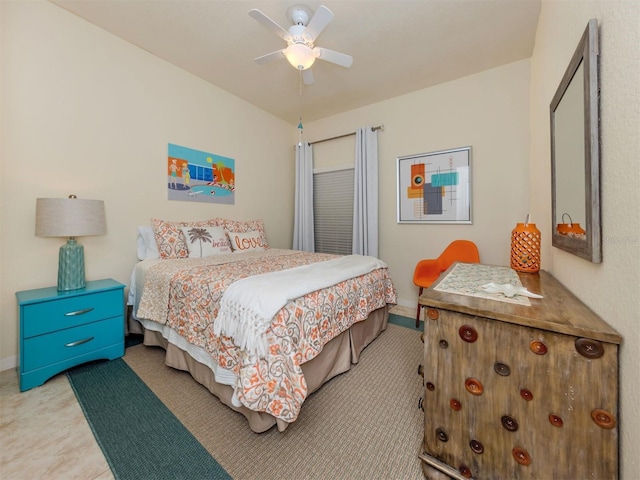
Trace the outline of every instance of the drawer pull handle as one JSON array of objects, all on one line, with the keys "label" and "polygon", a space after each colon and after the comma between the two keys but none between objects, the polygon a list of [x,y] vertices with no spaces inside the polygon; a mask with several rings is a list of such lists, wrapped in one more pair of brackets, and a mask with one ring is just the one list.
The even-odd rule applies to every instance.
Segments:
[{"label": "drawer pull handle", "polygon": [[90,312],[93,311],[94,308],[92,307],[84,309],[70,312],[63,314],[66,316],[73,316],[82,315]]},{"label": "drawer pull handle", "polygon": [[95,337],[92,336],[84,339],[73,342],[72,342],[65,344],[65,347],[73,347],[81,345],[89,342],[93,340]]}]

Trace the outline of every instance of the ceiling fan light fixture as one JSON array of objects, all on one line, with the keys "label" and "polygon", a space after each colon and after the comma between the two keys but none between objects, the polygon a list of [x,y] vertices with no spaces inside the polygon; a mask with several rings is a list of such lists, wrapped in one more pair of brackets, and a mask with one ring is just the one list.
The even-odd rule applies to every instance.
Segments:
[{"label": "ceiling fan light fixture", "polygon": [[313,49],[302,43],[291,43],[284,51],[284,55],[293,67],[300,70],[305,70],[311,67],[317,57]]}]

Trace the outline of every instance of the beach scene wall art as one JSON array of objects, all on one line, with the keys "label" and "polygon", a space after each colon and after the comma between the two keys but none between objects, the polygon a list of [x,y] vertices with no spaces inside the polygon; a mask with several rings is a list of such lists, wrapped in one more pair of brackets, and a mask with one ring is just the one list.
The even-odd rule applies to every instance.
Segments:
[{"label": "beach scene wall art", "polygon": [[167,174],[167,187],[169,200],[228,204],[232,205],[235,201],[235,159],[186,147],[168,143],[168,153],[166,166]]}]

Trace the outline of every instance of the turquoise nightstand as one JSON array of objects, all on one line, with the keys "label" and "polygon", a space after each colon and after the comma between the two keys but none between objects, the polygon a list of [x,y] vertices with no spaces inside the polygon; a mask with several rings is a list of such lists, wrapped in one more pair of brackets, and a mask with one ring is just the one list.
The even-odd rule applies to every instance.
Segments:
[{"label": "turquoise nightstand", "polygon": [[79,290],[60,292],[54,287],[16,292],[19,307],[20,325],[20,358],[19,373],[20,391],[24,391],[40,385],[53,376],[71,367],[90,361],[100,359],[114,359],[122,356],[124,352],[124,285],[110,279],[87,282],[86,287]]}]

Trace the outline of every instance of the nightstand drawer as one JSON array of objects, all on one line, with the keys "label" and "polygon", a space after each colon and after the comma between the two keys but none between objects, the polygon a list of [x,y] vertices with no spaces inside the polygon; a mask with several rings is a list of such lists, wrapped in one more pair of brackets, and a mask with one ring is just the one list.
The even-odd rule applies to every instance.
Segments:
[{"label": "nightstand drawer", "polygon": [[107,318],[123,315],[123,292],[121,288],[112,290],[84,295],[78,295],[67,298],[63,297],[55,300],[29,304],[22,307],[23,327],[23,333],[24,339],[93,322]]},{"label": "nightstand drawer", "polygon": [[22,371],[26,372],[52,364],[64,361],[123,341],[124,336],[123,325],[123,315],[112,318],[67,329],[48,334],[30,338],[24,341],[24,350]]}]

